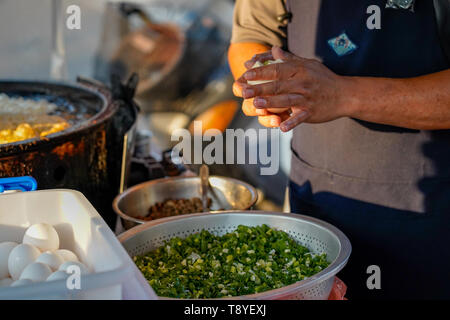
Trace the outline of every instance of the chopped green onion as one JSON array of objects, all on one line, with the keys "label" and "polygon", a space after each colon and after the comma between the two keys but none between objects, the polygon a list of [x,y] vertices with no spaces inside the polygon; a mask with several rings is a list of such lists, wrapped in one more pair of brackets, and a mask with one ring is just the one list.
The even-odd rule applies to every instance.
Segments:
[{"label": "chopped green onion", "polygon": [[324,269],[329,265],[325,254],[317,255],[312,254],[307,248],[295,242],[287,233],[270,228],[266,225],[251,227],[240,225],[235,231],[221,236],[216,236],[205,230],[182,239],[177,237],[168,241],[161,247],[144,255],[133,257],[134,261],[159,296],[178,298],[216,298],[245,295],[262,292],[283,287],[307,278]]}]

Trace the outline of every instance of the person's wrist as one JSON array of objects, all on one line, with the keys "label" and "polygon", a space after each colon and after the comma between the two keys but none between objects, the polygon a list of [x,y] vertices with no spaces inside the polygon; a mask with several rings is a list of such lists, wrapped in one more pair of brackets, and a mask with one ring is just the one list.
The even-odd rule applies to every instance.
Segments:
[{"label": "person's wrist", "polygon": [[354,117],[358,112],[360,101],[359,97],[360,89],[359,91],[360,82],[358,77],[344,76],[340,76],[338,83],[338,94],[339,96],[338,103],[340,111],[342,117]]}]

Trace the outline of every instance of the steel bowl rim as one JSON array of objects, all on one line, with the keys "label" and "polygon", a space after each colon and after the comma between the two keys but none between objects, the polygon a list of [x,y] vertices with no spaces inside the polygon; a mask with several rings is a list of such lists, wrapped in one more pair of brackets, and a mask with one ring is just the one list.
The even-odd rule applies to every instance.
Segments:
[{"label": "steel bowl rim", "polygon": [[[269,297],[284,296],[299,290],[299,286],[303,290],[308,289],[334,276],[345,267],[352,251],[352,247],[349,239],[341,230],[331,224],[316,218],[296,213],[285,213],[264,211],[252,210],[229,210],[227,211],[200,213],[163,218],[150,221],[130,229],[122,234],[118,235],[118,239],[122,244],[127,240],[148,229],[154,226],[183,219],[195,219],[204,217],[213,213],[214,215],[243,214],[274,216],[282,218],[290,218],[296,220],[302,220],[328,230],[338,239],[340,247],[337,257],[331,262],[329,266],[318,273],[307,279],[299,281],[287,286],[280,288],[250,295],[231,297],[227,299],[263,299]],[[160,297],[164,299],[175,299],[177,298]],[[209,299],[200,299],[204,301]]]},{"label": "steel bowl rim", "polygon": [[[128,195],[137,190],[149,187],[158,183],[163,183],[171,181],[183,180],[196,179],[201,179],[197,176],[188,176],[184,177],[166,177],[158,179],[146,181],[131,187],[119,194],[114,198],[112,206],[115,213],[125,220],[133,222],[139,224],[144,224],[148,222],[147,220],[140,219],[132,217],[128,215],[119,208],[120,201]],[[257,202],[258,198],[258,194],[256,188],[249,184],[241,180],[233,178],[222,176],[212,175],[208,178],[217,178],[227,180],[243,186],[250,191],[251,195],[251,199],[250,203],[247,208],[238,211],[242,211],[250,209]],[[222,210],[223,211],[208,211],[213,213],[220,212],[226,212]],[[156,219],[157,220],[165,219],[166,218]],[[226,210],[229,211],[237,211],[235,210]]]}]

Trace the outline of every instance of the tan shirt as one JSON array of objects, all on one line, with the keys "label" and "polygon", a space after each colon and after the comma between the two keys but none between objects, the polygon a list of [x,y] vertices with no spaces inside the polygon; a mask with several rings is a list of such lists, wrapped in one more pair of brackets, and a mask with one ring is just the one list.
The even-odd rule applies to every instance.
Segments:
[{"label": "tan shirt", "polygon": [[285,13],[285,9],[282,0],[237,0],[235,5],[233,19],[233,26],[231,42],[233,43],[246,42],[254,42],[264,44],[270,46],[283,46],[287,34],[279,28],[284,26],[283,23],[277,22],[277,17]]},{"label": "tan shirt", "polygon": [[[316,55],[316,39],[318,18],[322,0],[316,0],[292,1],[286,0],[237,0],[234,12],[232,38],[231,43],[246,42],[254,42],[264,44],[270,46],[276,45],[284,48],[298,56],[311,59],[323,60],[322,58]],[[281,23],[276,19],[287,12],[293,12],[294,8],[295,14],[289,24],[287,20]]]}]

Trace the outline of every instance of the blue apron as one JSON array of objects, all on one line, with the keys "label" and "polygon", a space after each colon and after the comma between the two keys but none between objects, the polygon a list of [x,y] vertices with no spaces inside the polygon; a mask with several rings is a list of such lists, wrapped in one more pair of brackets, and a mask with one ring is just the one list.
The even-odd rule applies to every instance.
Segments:
[{"label": "blue apron", "polygon": [[[323,124],[303,124],[294,129],[290,198],[292,212],[307,214],[329,222],[341,229],[352,240],[353,252],[348,265],[339,276],[347,283],[349,298],[450,298],[450,249],[446,248],[450,240],[450,130],[428,131],[411,130],[366,122],[348,118],[344,118]],[[287,8],[293,15],[287,27],[288,49],[296,55],[319,59],[329,68],[340,75],[387,77],[412,77],[449,69],[449,64],[440,45],[432,0],[416,0],[415,11],[384,9],[386,0],[333,0],[311,1],[287,0]],[[369,30],[366,26],[369,5],[378,5],[381,9],[381,30]],[[366,284],[368,277],[367,268],[372,265],[380,266],[381,273],[381,290],[369,290]],[[345,43],[344,48],[339,49],[339,43]]]}]

